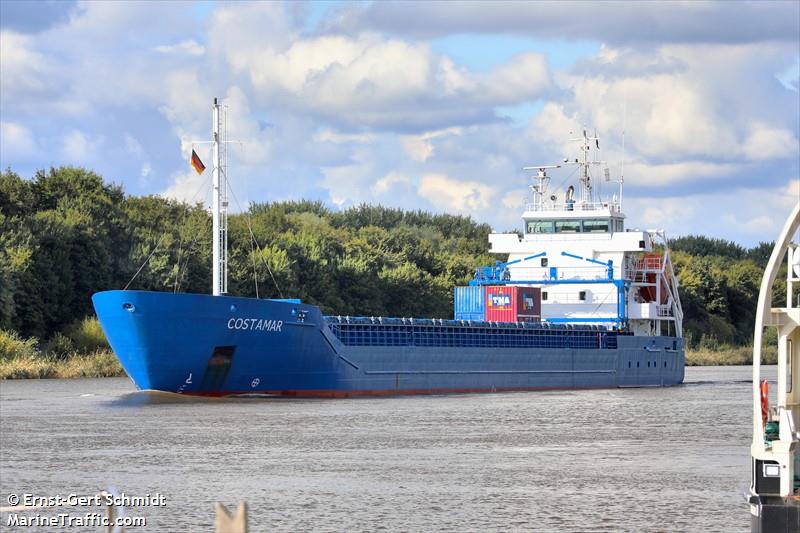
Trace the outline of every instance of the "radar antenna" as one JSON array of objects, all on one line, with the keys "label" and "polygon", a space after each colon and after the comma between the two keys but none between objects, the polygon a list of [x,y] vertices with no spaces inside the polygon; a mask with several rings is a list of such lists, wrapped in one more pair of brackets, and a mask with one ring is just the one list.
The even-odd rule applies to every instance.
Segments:
[{"label": "radar antenna", "polygon": [[546,172],[549,169],[561,168],[561,165],[544,165],[540,166],[527,166],[522,169],[526,171],[537,170],[537,174],[534,178],[537,182],[530,186],[534,196],[533,201],[539,211],[544,207],[544,203],[546,199],[546,194],[550,179]]}]

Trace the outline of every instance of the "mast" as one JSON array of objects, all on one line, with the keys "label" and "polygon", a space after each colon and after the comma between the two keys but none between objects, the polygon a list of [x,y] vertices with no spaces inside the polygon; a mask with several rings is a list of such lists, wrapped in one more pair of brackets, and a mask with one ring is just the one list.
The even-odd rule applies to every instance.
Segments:
[{"label": "mast", "polygon": [[581,178],[580,180],[582,185],[581,198],[582,202],[591,202],[591,188],[588,164],[588,154],[589,150],[588,139],[585,126],[583,132],[583,140],[582,147],[583,163],[581,166]]},{"label": "mast", "polygon": [[599,150],[599,138],[596,134],[592,137],[589,137],[586,130],[586,126],[584,126],[581,137],[570,139],[572,141],[581,142],[582,161],[575,159],[575,163],[580,167],[580,175],[579,180],[581,184],[581,192],[580,201],[584,203],[592,203],[592,190],[591,177],[589,171],[590,165],[601,165],[604,161],[589,161],[590,141],[594,141],[597,149]]},{"label": "mast", "polygon": [[623,127],[622,138],[622,159],[621,166],[620,177],[618,181],[619,185],[619,207],[620,211],[622,210],[623,200],[624,174],[625,152],[625,130]]},{"label": "mast", "polygon": [[225,141],[221,140],[223,115],[219,101],[214,97],[212,119],[213,136],[212,147],[213,168],[212,172],[213,188],[212,206],[213,228],[212,257],[213,262],[212,269],[212,294],[218,296],[227,293],[227,180],[225,164],[226,162],[221,151]]},{"label": "mast", "polygon": [[543,209],[545,204],[545,197],[550,178],[545,172],[549,169],[561,168],[561,165],[545,165],[541,166],[527,166],[522,169],[526,171],[531,170],[538,170],[537,176],[535,178],[537,182],[536,184],[530,186],[531,189],[534,195],[534,204],[536,205],[537,211]]}]

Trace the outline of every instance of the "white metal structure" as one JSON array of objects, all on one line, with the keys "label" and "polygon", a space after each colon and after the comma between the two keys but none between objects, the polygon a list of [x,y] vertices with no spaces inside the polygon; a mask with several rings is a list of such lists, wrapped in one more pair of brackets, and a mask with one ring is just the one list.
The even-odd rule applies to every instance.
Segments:
[{"label": "white metal structure", "polygon": [[228,263],[228,210],[227,152],[226,145],[227,127],[226,114],[222,105],[214,97],[212,132],[213,130],[212,151],[213,166],[212,173],[213,186],[212,199],[213,236],[212,251],[213,262],[212,275],[212,294],[216,296],[227,293]]},{"label": "white metal structure", "polygon": [[[584,128],[583,137],[574,140],[582,142],[582,157],[571,160],[565,158],[563,165],[526,166],[523,170],[536,170],[535,182],[531,187],[533,198],[523,211],[524,231],[522,236],[515,233],[494,233],[489,236],[490,253],[508,254],[507,262],[501,264],[503,281],[516,284],[542,287],[542,319],[553,322],[580,323],[596,323],[619,326],[624,323],[637,335],[672,335],[681,338],[683,314],[665,233],[661,230],[626,229],[620,197],[614,196],[609,200],[601,199],[592,186],[591,167],[603,162],[588,158],[593,145],[599,148],[599,137],[588,137]],[[563,191],[550,191],[547,170],[575,164],[579,169],[580,197],[576,202],[572,186]],[[606,168],[604,181],[611,181]]]},{"label": "white metal structure", "polygon": [[[753,437],[751,448],[753,470],[751,494],[756,495],[772,494],[787,497],[794,495],[795,463],[798,439],[797,426],[800,415],[800,333],[800,241],[797,236],[800,225],[800,202],[793,210],[777,239],[762,280],[755,320],[753,355]],[[778,359],[777,390],[775,401],[766,414],[766,421],[762,415],[762,395],[761,356],[763,330],[769,326],[778,328]],[[786,307],[772,308],[772,291],[784,254],[787,258],[787,276]],[[769,436],[766,426],[778,424],[778,432]]]}]

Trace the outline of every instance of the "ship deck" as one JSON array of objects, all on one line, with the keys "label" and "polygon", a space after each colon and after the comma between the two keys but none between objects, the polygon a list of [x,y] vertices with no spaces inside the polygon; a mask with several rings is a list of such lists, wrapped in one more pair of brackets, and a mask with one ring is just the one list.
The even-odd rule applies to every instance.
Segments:
[{"label": "ship deck", "polygon": [[492,322],[459,320],[368,317],[329,317],[325,318],[334,335],[346,346],[399,346],[444,347],[513,348],[618,349],[618,336],[631,336],[632,332],[610,329],[595,325],[552,324],[529,322]]}]

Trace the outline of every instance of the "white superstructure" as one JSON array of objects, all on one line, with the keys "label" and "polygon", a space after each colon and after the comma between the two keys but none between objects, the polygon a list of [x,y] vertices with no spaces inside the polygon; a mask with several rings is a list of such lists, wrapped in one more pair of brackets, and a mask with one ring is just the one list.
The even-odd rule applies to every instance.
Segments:
[{"label": "white superstructure", "polygon": [[[564,164],[525,168],[538,171],[532,186],[533,201],[527,205],[522,215],[524,226],[523,233],[494,233],[489,236],[490,253],[509,255],[507,261],[479,271],[476,279],[483,278],[485,283],[495,280],[513,284],[536,286],[542,288],[542,319],[550,322],[603,324],[619,327],[627,326],[638,335],[665,335],[682,336],[683,314],[664,230],[628,229],[622,209],[622,179],[618,180],[619,192],[609,200],[602,200],[594,193],[592,168],[604,162],[588,160],[593,145],[599,149],[599,138],[587,136],[585,129],[582,137],[576,140],[582,143],[582,157],[574,160],[564,159]],[[580,194],[577,200],[572,186],[562,191],[550,191],[548,170],[572,165],[578,168]],[[604,182],[612,181],[604,168]]]},{"label": "white superstructure", "polygon": [[[785,498],[796,495],[800,436],[797,429],[800,418],[800,380],[798,376],[800,364],[800,202],[797,203],[777,240],[762,279],[755,319],[753,355],[753,388],[752,409],[753,437],[751,446],[752,466],[752,479],[750,494],[756,496],[778,496]],[[777,327],[778,347],[776,389],[771,406],[769,400],[769,388],[761,373],[763,332],[766,327]],[[786,256],[786,299],[783,307],[772,307],[773,287],[779,274],[782,260]]]}]

